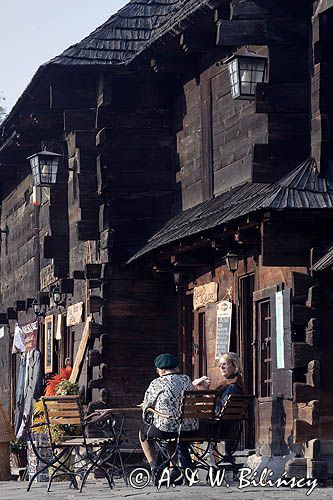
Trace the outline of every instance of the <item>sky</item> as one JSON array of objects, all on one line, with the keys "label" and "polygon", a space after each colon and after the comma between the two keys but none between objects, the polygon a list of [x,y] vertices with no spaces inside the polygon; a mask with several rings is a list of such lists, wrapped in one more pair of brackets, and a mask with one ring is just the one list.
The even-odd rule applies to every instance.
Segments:
[{"label": "sky", "polygon": [[62,52],[71,45],[78,42],[107,20],[114,13],[126,4],[130,0],[99,0],[95,1],[81,0],[5,0],[1,2],[0,17],[0,97],[5,97],[6,101],[0,101],[8,113],[9,112],[28,84],[40,65]]}]

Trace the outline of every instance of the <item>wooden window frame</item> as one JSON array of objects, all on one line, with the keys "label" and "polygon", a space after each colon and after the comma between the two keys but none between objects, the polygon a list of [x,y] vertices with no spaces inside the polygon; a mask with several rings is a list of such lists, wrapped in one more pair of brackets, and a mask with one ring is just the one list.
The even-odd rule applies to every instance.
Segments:
[{"label": "wooden window frame", "polygon": [[[271,315],[271,349],[273,349],[273,344],[275,341],[275,337],[274,332],[276,327],[275,320],[275,314],[271,314],[275,309],[275,293],[284,288],[284,283],[279,283],[273,286],[258,290],[253,292],[253,325],[254,339],[256,350],[254,368],[254,385],[256,397],[263,401],[272,401],[274,390],[273,385],[273,381],[272,379],[271,396],[261,396],[261,390],[259,390],[259,382],[261,385],[261,353],[260,338],[258,338],[258,334],[259,330],[258,325],[258,317],[257,313],[258,303],[269,300],[270,301]],[[274,367],[273,358],[271,368],[273,373]]]}]

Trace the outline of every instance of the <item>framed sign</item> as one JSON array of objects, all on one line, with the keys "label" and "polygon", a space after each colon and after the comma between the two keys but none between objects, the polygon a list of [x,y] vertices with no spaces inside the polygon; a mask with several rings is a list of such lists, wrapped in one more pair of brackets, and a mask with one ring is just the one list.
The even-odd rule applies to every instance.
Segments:
[{"label": "framed sign", "polygon": [[214,282],[210,282],[210,283],[203,285],[195,287],[193,291],[193,306],[194,310],[196,310],[207,305],[209,303],[213,303],[217,301],[218,287],[218,283]]},{"label": "framed sign", "polygon": [[284,321],[283,298],[283,291],[277,291],[275,294],[276,316],[276,355],[277,369],[285,369],[284,348]]},{"label": "framed sign", "polygon": [[45,374],[53,372],[53,332],[54,324],[52,315],[45,317],[44,330],[44,364]]},{"label": "framed sign", "polygon": [[231,319],[232,321],[232,303],[229,301],[223,300],[217,303],[216,332],[216,341],[215,358],[218,359],[222,353],[229,351],[230,347]]},{"label": "framed sign", "polygon": [[68,307],[67,310],[67,314],[66,325],[67,327],[75,325],[81,323],[83,319],[83,302],[79,302]]}]

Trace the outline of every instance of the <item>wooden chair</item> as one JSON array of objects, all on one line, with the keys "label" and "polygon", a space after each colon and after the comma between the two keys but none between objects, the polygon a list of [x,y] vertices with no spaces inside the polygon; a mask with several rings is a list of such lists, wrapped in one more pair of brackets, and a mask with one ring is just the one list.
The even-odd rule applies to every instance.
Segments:
[{"label": "wooden chair", "polygon": [[[184,419],[193,419],[204,420],[208,425],[214,423],[215,413],[216,391],[210,390],[191,390],[183,393],[180,409],[180,413],[176,420],[177,430],[174,436],[169,438],[155,438],[153,439],[157,446],[158,450],[158,467],[160,470],[176,461],[179,450],[179,443],[184,441],[191,442],[198,431],[183,431]],[[148,408],[146,412],[158,415],[164,418],[171,418],[170,416],[162,414],[154,409]]]},{"label": "wooden chair", "polygon": [[215,458],[217,467],[223,462],[228,462],[234,465],[234,460],[233,456],[238,446],[243,428],[243,424],[247,417],[249,409],[255,397],[251,395],[229,395],[218,417],[218,426],[216,436],[216,443],[223,442],[225,443],[225,451],[224,455],[219,452],[217,444],[215,444]]},{"label": "wooden chair", "polygon": [[[42,397],[45,418],[44,422],[30,426],[29,438],[36,456],[44,465],[40,470],[33,474],[29,482],[27,491],[29,491],[36,475],[52,467],[53,471],[49,477],[48,492],[54,478],[61,476],[68,476],[74,488],[79,489],[76,476],[81,478],[80,492],[84,485],[90,472],[98,468],[106,478],[111,489],[112,487],[112,472],[106,466],[120,447],[120,437],[115,434],[111,422],[110,427],[110,437],[87,437],[87,428],[95,414],[85,417],[83,408],[79,396]],[[46,427],[49,440],[48,446],[52,452],[52,457],[48,460],[40,454],[38,449],[33,440],[31,432],[42,426]],[[73,455],[77,451],[78,458]]]}]

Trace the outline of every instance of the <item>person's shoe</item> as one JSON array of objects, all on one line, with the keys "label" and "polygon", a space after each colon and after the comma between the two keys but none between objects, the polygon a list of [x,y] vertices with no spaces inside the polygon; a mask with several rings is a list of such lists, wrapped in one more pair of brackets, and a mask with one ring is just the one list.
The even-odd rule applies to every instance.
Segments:
[{"label": "person's shoe", "polygon": [[184,475],[182,470],[176,467],[175,467],[171,470],[170,479],[170,483],[173,485],[178,486],[183,484],[184,480]]},{"label": "person's shoe", "polygon": [[162,470],[156,465],[152,466],[151,467],[151,475],[152,483],[155,485],[153,486],[157,486],[162,474]]}]

